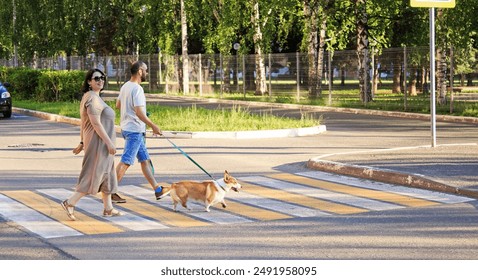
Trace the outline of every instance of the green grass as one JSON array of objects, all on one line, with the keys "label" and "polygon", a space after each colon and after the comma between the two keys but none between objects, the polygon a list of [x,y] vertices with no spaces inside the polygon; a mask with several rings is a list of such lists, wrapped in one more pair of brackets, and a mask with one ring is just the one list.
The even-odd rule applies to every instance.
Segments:
[{"label": "green grass", "polygon": [[[175,131],[227,131],[260,130],[308,127],[319,125],[320,121],[309,115],[303,115],[300,120],[282,117],[276,117],[269,113],[253,114],[245,108],[237,106],[231,109],[211,110],[195,107],[197,106],[178,108],[174,107],[154,105],[148,104],[147,108],[152,121],[160,126],[162,130]],[[16,100],[14,106],[16,107],[52,113],[75,118],[79,118],[79,102],[59,102],[43,103],[30,101]],[[116,123],[119,124],[119,113],[117,110],[116,115]],[[114,102],[107,102],[110,106],[114,108]]]},{"label": "green grass", "polygon": [[[301,93],[300,101],[297,101],[296,94],[279,94],[271,96],[255,96],[251,94],[244,95],[239,93],[228,94],[224,94],[222,98],[234,100],[255,101],[277,103],[287,103],[307,105],[326,106],[348,108],[367,109],[389,111],[394,111],[430,114],[430,96],[422,94],[414,96],[407,96],[406,104],[402,93],[394,94],[390,93],[384,90],[378,91],[375,96],[373,101],[365,104],[359,99],[357,90],[334,90],[332,94],[332,104],[329,104],[329,96],[328,91],[323,91],[322,96],[314,99],[308,99],[306,93]],[[478,102],[453,101],[453,113],[450,113],[450,96],[447,96],[447,104],[436,104],[436,114],[461,116],[478,117]],[[210,95],[211,98],[219,98],[219,96]]]}]

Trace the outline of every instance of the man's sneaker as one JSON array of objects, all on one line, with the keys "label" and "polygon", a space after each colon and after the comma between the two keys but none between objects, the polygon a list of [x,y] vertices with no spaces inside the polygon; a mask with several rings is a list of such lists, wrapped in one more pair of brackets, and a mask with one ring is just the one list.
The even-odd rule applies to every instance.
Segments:
[{"label": "man's sneaker", "polygon": [[166,187],[158,186],[155,191],[155,196],[157,201],[158,200],[164,197],[170,193],[170,187]]},{"label": "man's sneaker", "polygon": [[125,203],[126,201],[127,200],[121,197],[116,193],[115,193],[111,195],[112,201],[114,203]]}]

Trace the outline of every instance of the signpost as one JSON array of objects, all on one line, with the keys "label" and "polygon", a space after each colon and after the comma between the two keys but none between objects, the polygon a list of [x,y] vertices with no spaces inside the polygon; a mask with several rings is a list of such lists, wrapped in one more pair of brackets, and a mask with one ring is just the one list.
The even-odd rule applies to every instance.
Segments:
[{"label": "signpost", "polygon": [[455,7],[455,0],[411,0],[411,6],[414,7],[430,7],[447,8],[451,8]]},{"label": "signpost", "polygon": [[430,95],[431,99],[430,103],[431,119],[431,135],[432,139],[431,143],[431,147],[436,147],[436,115],[435,76],[435,8],[451,8],[455,7],[455,0],[411,0],[409,4],[413,7],[429,7],[430,9],[430,61]]}]

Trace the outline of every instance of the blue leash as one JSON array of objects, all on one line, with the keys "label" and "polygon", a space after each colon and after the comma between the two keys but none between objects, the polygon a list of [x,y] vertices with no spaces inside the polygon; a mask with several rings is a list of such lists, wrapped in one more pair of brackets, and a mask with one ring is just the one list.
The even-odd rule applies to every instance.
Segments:
[{"label": "blue leash", "polygon": [[216,181],[214,177],[211,175],[202,167],[194,160],[185,152],[179,147],[170,140],[169,138],[165,137],[163,137],[167,140],[177,149],[186,157],[198,167],[214,181]]}]

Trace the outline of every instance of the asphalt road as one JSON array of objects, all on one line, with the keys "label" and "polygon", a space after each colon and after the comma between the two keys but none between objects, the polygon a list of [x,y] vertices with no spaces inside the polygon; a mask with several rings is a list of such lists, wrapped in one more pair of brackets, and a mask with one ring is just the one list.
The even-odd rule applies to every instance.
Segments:
[{"label": "asphalt road", "polygon": [[[478,226],[474,221],[478,220],[477,202],[473,200],[465,203],[401,209],[348,215],[321,216],[208,227],[174,228],[158,230],[51,239],[45,240],[0,217],[0,246],[2,259],[245,259],[475,259],[478,254]],[[174,139],[172,140],[211,173],[219,177],[225,168],[237,177],[274,174],[278,172],[293,173],[307,171],[305,164],[311,157],[341,152],[409,146],[426,145],[429,141],[428,122],[384,117],[334,113],[323,113],[328,132],[315,136],[275,139]],[[12,119],[0,119],[0,191],[21,190],[37,190],[45,188],[71,188],[75,184],[81,165],[81,156],[75,156],[70,152],[79,140],[79,131],[78,127],[15,114]],[[209,178],[163,139],[147,139],[159,181],[170,182],[185,179],[204,180]],[[472,125],[456,125],[446,124],[440,127],[439,143],[451,143],[476,141],[476,127]],[[146,184],[138,165],[134,165],[128,172],[122,184]],[[123,146],[122,138],[118,138],[118,148]]]}]

